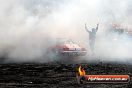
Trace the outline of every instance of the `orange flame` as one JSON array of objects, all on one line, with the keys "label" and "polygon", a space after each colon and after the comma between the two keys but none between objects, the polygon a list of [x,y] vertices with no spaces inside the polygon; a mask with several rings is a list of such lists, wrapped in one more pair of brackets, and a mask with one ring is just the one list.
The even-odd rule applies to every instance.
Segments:
[{"label": "orange flame", "polygon": [[79,72],[80,77],[81,76],[84,76],[86,74],[84,68],[83,69],[80,65],[78,70]]}]

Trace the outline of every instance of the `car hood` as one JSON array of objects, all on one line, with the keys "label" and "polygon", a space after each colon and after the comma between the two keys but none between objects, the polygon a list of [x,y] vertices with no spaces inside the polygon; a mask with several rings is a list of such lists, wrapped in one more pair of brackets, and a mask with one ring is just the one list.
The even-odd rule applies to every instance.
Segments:
[{"label": "car hood", "polygon": [[79,46],[80,45],[74,44],[64,44],[65,47],[70,48],[83,48]]}]

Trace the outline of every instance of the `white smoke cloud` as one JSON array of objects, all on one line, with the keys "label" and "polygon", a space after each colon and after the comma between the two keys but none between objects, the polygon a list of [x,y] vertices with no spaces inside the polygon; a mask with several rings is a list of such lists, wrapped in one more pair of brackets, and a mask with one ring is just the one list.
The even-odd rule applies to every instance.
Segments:
[{"label": "white smoke cloud", "polygon": [[[45,55],[46,53],[47,48],[53,43],[56,38],[61,37],[69,37],[80,43],[86,47],[87,48],[89,53],[88,35],[84,28],[84,23],[87,23],[89,30],[93,27],[95,27],[98,22],[100,23],[99,27],[99,31],[97,32],[97,36],[99,40],[97,40],[96,44],[97,52],[96,50],[97,55],[104,57],[105,56],[109,53],[106,53],[102,43],[105,43],[99,41],[100,36],[103,37],[102,35],[104,35],[104,31],[108,29],[109,28],[105,25],[114,22],[124,24],[131,25],[131,11],[132,9],[131,4],[131,0],[122,0],[124,1],[116,0],[63,0],[5,0],[0,0],[0,53],[1,57],[5,56],[3,57],[9,58],[9,61],[36,61],[40,60],[40,62],[43,61],[48,61],[48,60]],[[127,52],[121,52],[130,57],[128,50]],[[114,54],[114,56],[119,56],[118,54]],[[109,55],[113,56],[113,53]],[[104,41],[108,43],[109,41]],[[111,52],[114,50],[111,50],[110,54]],[[108,45],[110,48],[109,43]]]}]

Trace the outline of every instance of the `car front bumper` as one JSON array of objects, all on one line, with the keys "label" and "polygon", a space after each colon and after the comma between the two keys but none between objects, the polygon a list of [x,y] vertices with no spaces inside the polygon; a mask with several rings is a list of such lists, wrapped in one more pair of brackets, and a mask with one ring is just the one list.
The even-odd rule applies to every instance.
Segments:
[{"label": "car front bumper", "polygon": [[82,56],[86,55],[87,51],[62,51],[61,53],[64,55],[77,56]]}]

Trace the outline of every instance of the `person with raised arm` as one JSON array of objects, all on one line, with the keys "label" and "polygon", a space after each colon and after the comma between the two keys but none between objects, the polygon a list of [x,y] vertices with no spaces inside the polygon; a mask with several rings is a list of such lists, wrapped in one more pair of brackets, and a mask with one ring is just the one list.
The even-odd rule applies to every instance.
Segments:
[{"label": "person with raised arm", "polygon": [[96,35],[97,30],[98,32],[98,28],[99,24],[97,24],[96,28],[92,28],[92,31],[89,31],[86,24],[85,25],[85,29],[89,34],[89,43],[91,51],[93,52],[95,43]]}]

